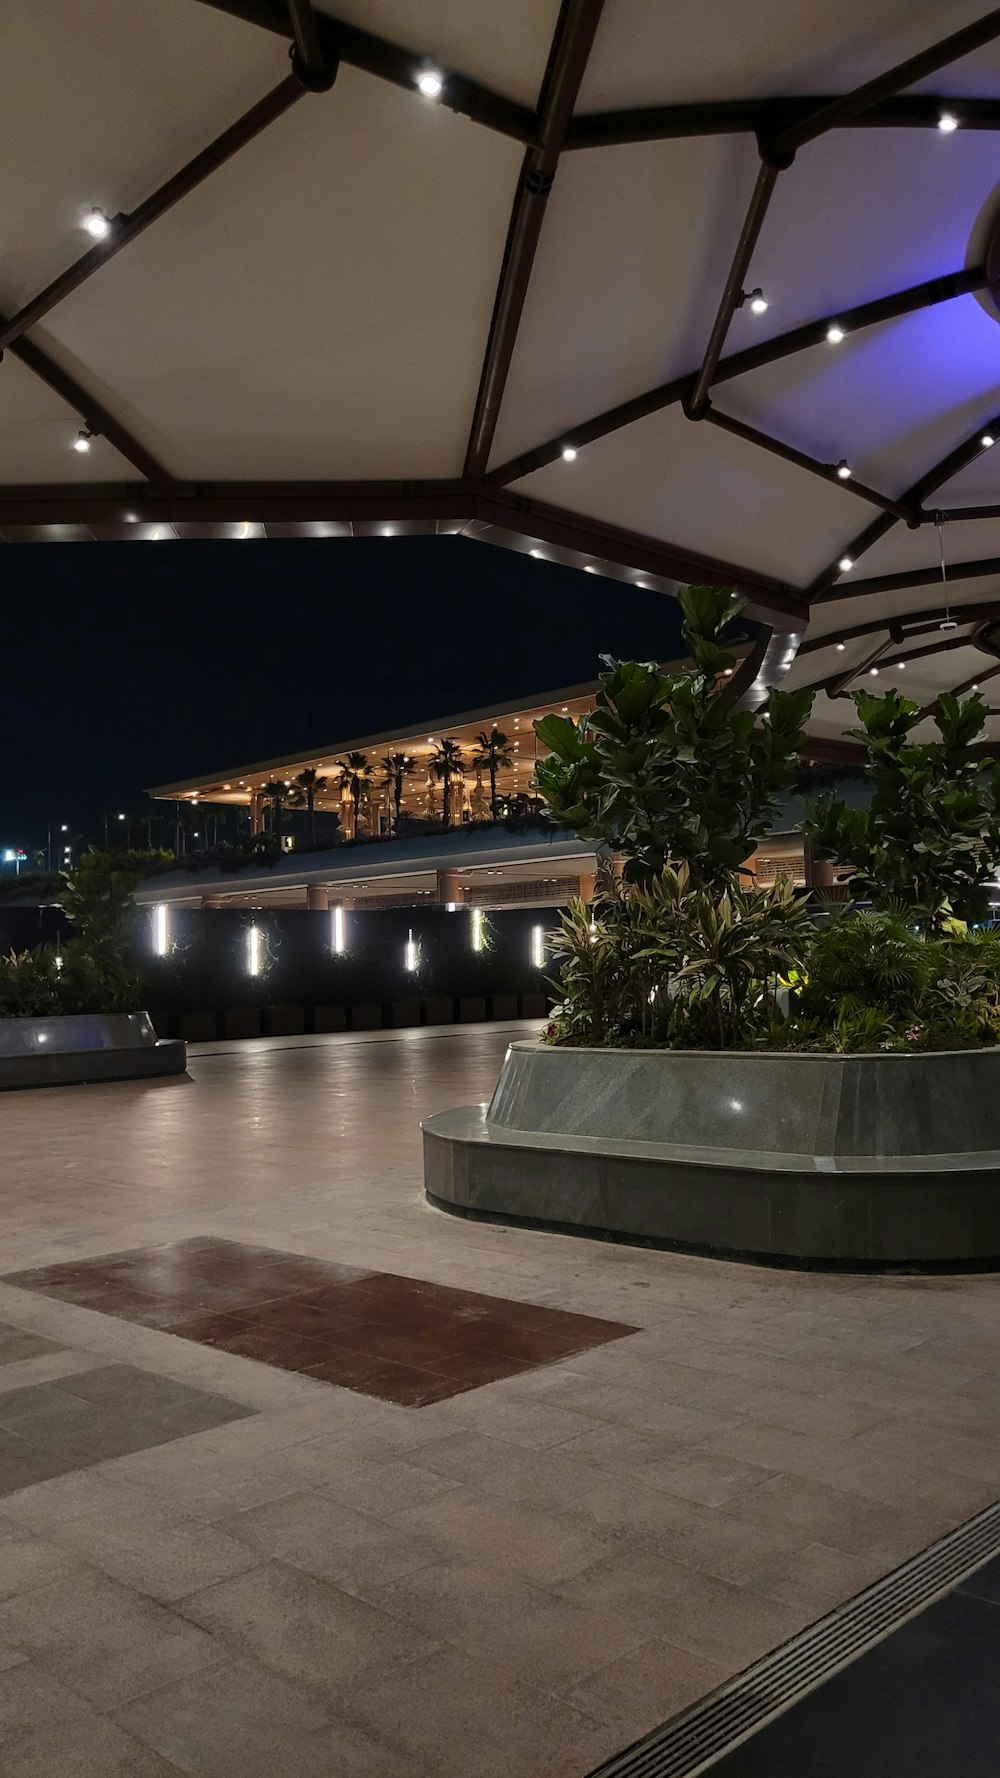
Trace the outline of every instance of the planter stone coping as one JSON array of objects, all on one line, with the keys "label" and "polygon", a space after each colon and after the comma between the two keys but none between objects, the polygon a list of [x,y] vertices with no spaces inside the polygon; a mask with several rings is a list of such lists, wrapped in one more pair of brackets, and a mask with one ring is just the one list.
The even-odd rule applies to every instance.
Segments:
[{"label": "planter stone coping", "polygon": [[516,1143],[536,1138],[598,1142],[610,1152],[647,1152],[652,1148],[683,1149],[688,1158],[766,1166],[797,1165],[834,1171],[875,1160],[890,1167],[919,1165],[921,1157],[967,1156],[971,1164],[996,1166],[1000,1145],[1000,1047],[961,1051],[846,1055],[751,1051],[627,1050],[557,1047],[523,1039],[509,1046],[485,1122],[491,1141]]},{"label": "planter stone coping", "polygon": [[183,1074],[186,1069],[186,1046],[183,1041],[158,1038],[147,1011],[116,1014],[75,1014],[33,1018],[0,1019],[0,1091],[37,1086],[78,1084],[95,1081]]}]

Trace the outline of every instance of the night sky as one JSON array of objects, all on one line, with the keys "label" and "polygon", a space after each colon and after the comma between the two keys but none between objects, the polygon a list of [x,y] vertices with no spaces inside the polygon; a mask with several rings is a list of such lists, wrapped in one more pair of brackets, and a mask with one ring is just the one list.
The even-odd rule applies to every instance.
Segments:
[{"label": "night sky", "polygon": [[670,598],[463,538],[421,539],[8,545],[3,549],[4,593],[0,623],[3,743],[0,846],[44,846],[49,819],[98,838],[104,811],[145,809],[144,788],[289,752],[323,750],[344,739],[441,717],[594,678],[602,651],[628,658],[668,658],[679,653],[679,609]]}]

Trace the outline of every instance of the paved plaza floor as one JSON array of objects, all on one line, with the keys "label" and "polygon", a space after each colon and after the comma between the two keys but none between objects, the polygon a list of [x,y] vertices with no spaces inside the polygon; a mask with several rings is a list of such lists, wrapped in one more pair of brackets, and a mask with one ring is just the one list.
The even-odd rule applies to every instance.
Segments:
[{"label": "paved plaza floor", "polygon": [[[6,1778],[501,1778],[578,1778],[1000,1497],[1000,1280],[984,1277],[886,1279],[777,1272],[449,1219],[422,1200],[420,1117],[489,1096],[508,1034],[483,1026],[206,1047],[191,1054],[189,1079],[3,1095],[0,1112],[0,1769]],[[449,1385],[405,1389],[393,1366]]]}]

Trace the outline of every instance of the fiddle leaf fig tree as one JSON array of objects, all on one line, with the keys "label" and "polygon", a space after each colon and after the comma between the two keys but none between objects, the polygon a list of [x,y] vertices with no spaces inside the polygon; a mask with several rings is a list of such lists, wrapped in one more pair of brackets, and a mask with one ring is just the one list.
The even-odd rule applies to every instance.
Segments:
[{"label": "fiddle leaf fig tree", "polygon": [[924,932],[944,931],[950,918],[973,923],[989,917],[988,885],[1000,861],[1000,767],[986,773],[971,748],[984,735],[986,704],[978,694],[962,702],[952,694],[941,694],[933,712],[940,741],[915,744],[909,737],[923,716],[917,703],[892,690],[880,697],[859,690],[853,694],[860,725],[847,732],[866,746],[872,795],[867,809],[851,809],[832,793],[818,798],[805,829],[814,853],[852,869],[851,892],[858,899],[869,899],[879,908],[901,911]]},{"label": "fiddle leaf fig tree", "polygon": [[594,710],[577,722],[553,713],[533,725],[548,754],[536,763],[536,783],[555,821],[625,857],[625,880],[645,884],[670,865],[686,864],[693,888],[725,886],[771,827],[781,792],[789,785],[813,699],[810,691],[772,691],[760,716],[738,708],[720,679],[736,667],[736,657],[725,645],[726,634],[745,602],[733,589],[690,585],[679,592],[690,664],[675,672],[661,673],[653,663],[621,662],[606,656]]}]

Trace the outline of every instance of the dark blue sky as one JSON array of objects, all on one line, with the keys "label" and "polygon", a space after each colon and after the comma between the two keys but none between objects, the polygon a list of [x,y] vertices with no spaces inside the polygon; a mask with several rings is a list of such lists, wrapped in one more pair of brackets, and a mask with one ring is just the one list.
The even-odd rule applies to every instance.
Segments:
[{"label": "dark blue sky", "polygon": [[323,748],[340,740],[593,678],[602,652],[644,659],[678,654],[679,616],[674,600],[498,548],[451,538],[138,544],[8,545],[3,549],[4,591],[0,621],[3,757],[0,846],[43,844],[47,820],[98,829],[102,810],[144,808],[144,787],[293,750]]}]

